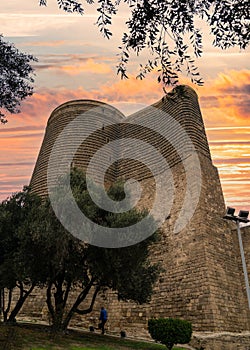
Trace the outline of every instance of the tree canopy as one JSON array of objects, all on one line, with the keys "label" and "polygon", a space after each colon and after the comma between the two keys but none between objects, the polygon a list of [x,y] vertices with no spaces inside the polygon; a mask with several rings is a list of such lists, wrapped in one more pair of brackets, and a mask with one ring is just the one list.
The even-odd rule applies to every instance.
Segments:
[{"label": "tree canopy", "polygon": [[[23,233],[24,229],[30,232],[32,229],[33,216],[37,216],[41,203],[40,197],[30,193],[30,188],[24,187],[23,191],[17,192],[0,204],[0,289],[6,288],[8,292],[8,299],[6,303],[6,307],[3,311],[4,321],[13,322],[25,301],[36,285],[40,283],[39,276],[41,276],[40,270],[41,266],[39,256],[39,251],[32,250],[27,254],[23,249],[23,245],[27,238]],[[14,288],[19,288],[19,297],[13,306],[12,293]]]},{"label": "tree canopy", "polygon": [[[152,264],[149,259],[150,246],[156,239],[155,235],[140,243],[129,247],[116,249],[96,247],[81,241],[73,236],[64,228],[56,217],[48,198],[42,201],[26,189],[3,202],[0,206],[0,237],[1,241],[0,252],[0,288],[7,288],[9,292],[9,299],[8,306],[5,312],[5,320],[13,321],[28,296],[35,286],[44,286],[46,290],[46,301],[54,330],[65,330],[75,313],[83,315],[91,312],[98,294],[109,288],[116,293],[119,299],[126,300],[132,300],[141,304],[149,301],[153,290],[153,285],[157,278],[159,269],[157,265]],[[71,175],[71,183],[72,191],[79,207],[89,218],[103,226],[124,227],[141,220],[146,212],[133,209],[125,213],[117,214],[109,213],[96,206],[88,193],[85,176],[80,170],[74,169]],[[109,194],[113,200],[120,200],[124,195],[123,186],[120,182],[109,188]],[[15,287],[20,288],[20,297],[15,306],[11,308],[12,292]],[[62,179],[57,190],[61,195],[64,190],[64,179]],[[8,314],[11,309],[15,310],[7,318]]]},{"label": "tree canopy", "polygon": [[[144,303],[150,300],[153,290],[153,286],[158,274],[158,266],[151,264],[148,259],[150,246],[155,240],[155,236],[131,247],[112,249],[97,247],[81,242],[66,231],[57,219],[48,201],[42,218],[35,224],[37,235],[47,238],[41,240],[45,243],[44,250],[44,258],[46,262],[47,290],[47,304],[52,317],[53,326],[57,329],[66,329],[70,320],[75,313],[83,315],[91,312],[99,292],[109,288],[116,292],[119,299],[126,300],[132,300],[139,303]],[[133,224],[141,219],[146,214],[136,209],[120,214],[114,214],[107,212],[95,205],[90,196],[87,187],[85,175],[81,170],[74,169],[71,173],[71,184],[72,192],[80,209],[93,221],[103,226],[122,227]],[[116,183],[107,191],[113,200],[119,200],[124,196],[123,183]],[[78,287],[79,294],[72,303],[71,308],[66,312],[67,302],[70,292]],[[64,179],[62,179],[57,190],[59,194],[58,201],[64,191]],[[82,304],[88,296],[90,299],[89,305],[83,309]],[[54,302],[52,296],[51,290],[54,290]]]},{"label": "tree canopy", "polygon": [[[127,66],[132,51],[140,55],[144,49],[148,49],[150,58],[146,64],[140,64],[138,78],[143,79],[148,72],[155,70],[159,71],[158,81],[166,85],[177,84],[180,72],[186,72],[192,82],[203,85],[202,79],[195,64],[195,57],[201,56],[203,51],[202,32],[197,25],[197,19],[205,21],[208,25],[214,38],[213,45],[222,49],[236,46],[244,50],[249,42],[250,33],[249,26],[250,9],[248,0],[122,0],[97,0],[97,24],[104,37],[109,38],[112,34],[110,28],[112,24],[112,17],[116,15],[122,2],[129,4],[130,16],[126,22],[127,30],[122,36],[117,72],[123,78],[127,78]],[[58,5],[63,11],[84,14],[84,4],[94,4],[94,0],[57,0]],[[40,0],[40,5],[47,6],[47,0]]]},{"label": "tree canopy", "polygon": [[2,35],[0,35],[0,122],[4,123],[7,121],[5,115],[6,111],[10,113],[19,113],[20,111],[19,107],[22,100],[33,94],[34,71],[31,62],[37,59],[32,55],[21,52],[11,43],[4,40]]}]

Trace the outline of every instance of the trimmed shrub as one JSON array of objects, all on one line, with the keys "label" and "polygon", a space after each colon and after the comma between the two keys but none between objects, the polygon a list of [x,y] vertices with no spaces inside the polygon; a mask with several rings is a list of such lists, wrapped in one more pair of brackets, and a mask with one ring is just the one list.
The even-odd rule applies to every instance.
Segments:
[{"label": "trimmed shrub", "polygon": [[185,344],[190,342],[192,334],[192,327],[191,323],[185,320],[169,318],[161,318],[159,319],[150,319],[148,322],[148,329],[150,334],[153,339],[165,345],[170,350],[172,349],[175,344]]}]

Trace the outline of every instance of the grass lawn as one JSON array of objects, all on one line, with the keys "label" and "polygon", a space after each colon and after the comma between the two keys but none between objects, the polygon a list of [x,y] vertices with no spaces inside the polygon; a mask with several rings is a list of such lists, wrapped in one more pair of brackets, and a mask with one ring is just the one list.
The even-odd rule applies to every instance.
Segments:
[{"label": "grass lawn", "polygon": [[[117,338],[106,335],[102,335],[95,333],[82,332],[74,330],[70,330],[68,335],[52,335],[47,326],[26,324],[19,324],[11,326],[0,324],[0,349],[3,350],[76,350],[166,350],[166,347],[158,344],[149,343]],[[175,350],[181,350],[181,348],[175,348]]]}]

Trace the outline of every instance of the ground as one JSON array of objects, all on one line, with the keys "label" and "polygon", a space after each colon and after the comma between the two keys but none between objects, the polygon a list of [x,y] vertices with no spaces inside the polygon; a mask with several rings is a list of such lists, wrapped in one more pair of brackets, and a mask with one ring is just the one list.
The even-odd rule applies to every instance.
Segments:
[{"label": "ground", "polygon": [[[96,333],[84,332],[74,330],[70,330],[68,334],[63,334],[52,335],[48,326],[36,325],[22,323],[12,326],[0,324],[0,349],[3,350],[166,350],[166,347],[159,344],[149,343],[117,338],[105,335],[104,336]],[[183,348],[175,348],[175,350],[183,350]]]}]

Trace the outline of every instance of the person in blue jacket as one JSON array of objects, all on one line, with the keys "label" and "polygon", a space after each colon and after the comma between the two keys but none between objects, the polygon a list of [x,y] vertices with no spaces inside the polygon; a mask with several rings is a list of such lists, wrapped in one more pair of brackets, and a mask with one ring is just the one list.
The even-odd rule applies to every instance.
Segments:
[{"label": "person in blue jacket", "polygon": [[102,334],[106,333],[105,332],[105,328],[104,328],[108,318],[107,311],[104,307],[101,307],[101,310],[99,319],[101,322],[100,327],[102,331]]}]

